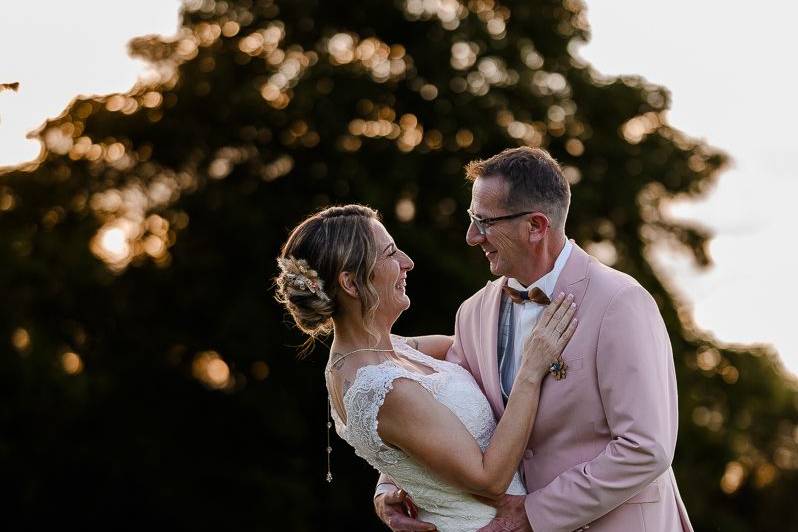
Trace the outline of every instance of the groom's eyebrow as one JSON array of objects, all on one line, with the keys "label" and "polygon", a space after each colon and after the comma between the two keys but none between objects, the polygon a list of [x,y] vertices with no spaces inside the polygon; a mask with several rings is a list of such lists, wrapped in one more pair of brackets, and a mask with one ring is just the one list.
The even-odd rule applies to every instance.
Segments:
[{"label": "groom's eyebrow", "polygon": [[485,218],[485,216],[475,210],[473,207],[469,206],[469,210],[478,218]]}]

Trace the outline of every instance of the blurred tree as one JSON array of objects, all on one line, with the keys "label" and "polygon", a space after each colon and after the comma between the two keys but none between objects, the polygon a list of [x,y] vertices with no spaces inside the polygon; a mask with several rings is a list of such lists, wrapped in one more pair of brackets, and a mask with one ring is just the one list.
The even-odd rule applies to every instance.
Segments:
[{"label": "blurred tree", "polygon": [[[274,259],[289,227],[321,205],[357,201],[380,208],[392,233],[418,262],[408,289],[415,305],[400,321],[398,333],[450,332],[457,305],[490,277],[483,258],[463,244],[469,195],[461,169],[466,162],[518,144],[543,146],[562,162],[575,194],[567,233],[602,260],[636,277],[656,296],[671,333],[680,381],[681,433],[674,467],[696,530],[798,530],[798,510],[791,500],[798,486],[798,403],[794,384],[785,379],[773,353],[764,348],[723,349],[691,324],[689,310],[671,297],[647,259],[654,243],[688,251],[705,266],[707,231],[668,221],[660,205],[675,195],[698,195],[711,185],[725,160],[723,155],[667,125],[668,91],[637,77],[605,78],[577,57],[576,48],[588,39],[587,15],[581,1],[405,0],[370,2],[239,0],[191,0],[185,3],[182,30],[173,38],[143,37],[131,43],[131,52],[152,62],[152,78],[125,94],[78,100],[38,132],[45,146],[39,161],[0,175],[0,277],[4,299],[0,317],[3,351],[0,468],[4,473],[7,515],[33,531],[52,519],[75,521],[84,529],[157,527],[202,530],[359,530],[380,528],[370,509],[375,473],[337,439],[333,456],[334,484],[325,484],[324,346],[302,364],[293,359],[300,337],[288,327],[269,291]],[[436,289],[445,278],[449,296]]]}]

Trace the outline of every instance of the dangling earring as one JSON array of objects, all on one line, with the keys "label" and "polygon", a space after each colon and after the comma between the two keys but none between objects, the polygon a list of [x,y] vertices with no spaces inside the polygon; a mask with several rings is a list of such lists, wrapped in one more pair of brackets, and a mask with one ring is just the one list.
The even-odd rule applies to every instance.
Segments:
[{"label": "dangling earring", "polygon": [[330,412],[331,414],[331,404],[330,399],[328,394],[327,409],[327,445],[326,449],[327,459],[327,471],[326,480],[328,483],[332,483],[331,462],[331,454],[332,450],[331,443],[331,436],[330,434],[332,426]]}]

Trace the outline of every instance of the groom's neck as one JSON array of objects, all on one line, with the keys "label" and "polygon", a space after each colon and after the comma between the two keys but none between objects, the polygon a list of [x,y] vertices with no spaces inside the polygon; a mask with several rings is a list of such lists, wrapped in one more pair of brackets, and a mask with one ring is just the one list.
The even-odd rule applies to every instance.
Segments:
[{"label": "groom's neck", "polygon": [[530,286],[552,270],[556,261],[566,242],[565,235],[558,235],[554,238],[542,240],[539,246],[531,247],[529,251],[529,260],[523,264],[523,271],[519,272],[515,279],[525,286]]}]

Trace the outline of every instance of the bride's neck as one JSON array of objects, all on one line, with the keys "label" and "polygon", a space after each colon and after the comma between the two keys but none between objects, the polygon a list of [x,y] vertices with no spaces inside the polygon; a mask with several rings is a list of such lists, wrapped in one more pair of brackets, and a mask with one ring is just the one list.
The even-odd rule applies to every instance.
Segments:
[{"label": "bride's neck", "polygon": [[331,347],[333,352],[337,352],[342,353],[364,348],[385,349],[391,349],[390,331],[390,327],[377,323],[373,324],[373,329],[370,331],[366,329],[361,319],[355,320],[347,320],[343,319],[334,321],[334,335]]}]

